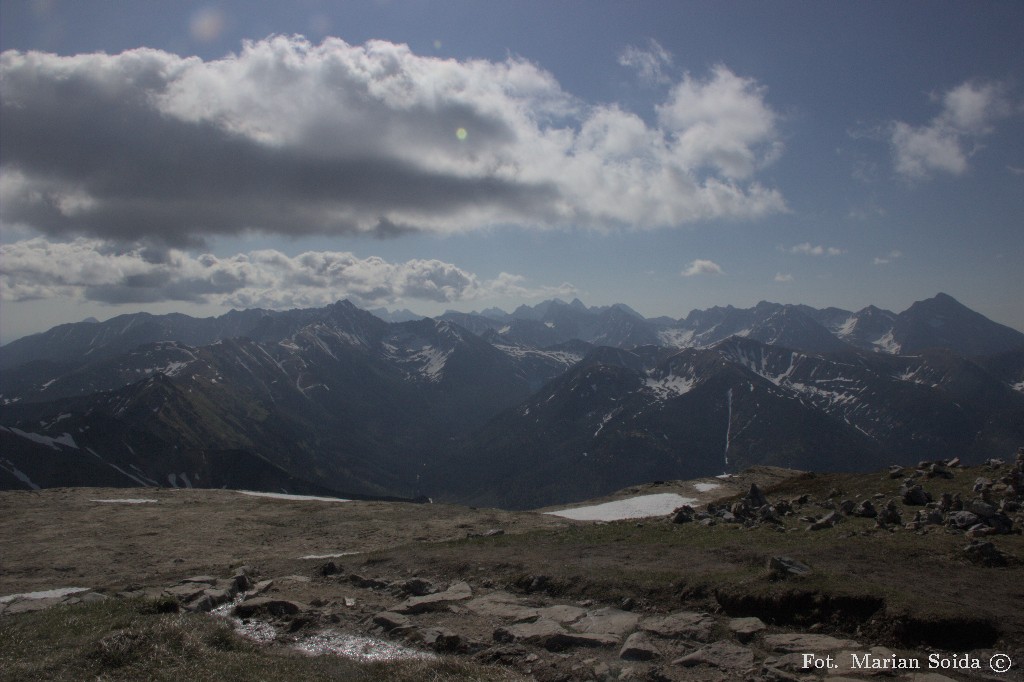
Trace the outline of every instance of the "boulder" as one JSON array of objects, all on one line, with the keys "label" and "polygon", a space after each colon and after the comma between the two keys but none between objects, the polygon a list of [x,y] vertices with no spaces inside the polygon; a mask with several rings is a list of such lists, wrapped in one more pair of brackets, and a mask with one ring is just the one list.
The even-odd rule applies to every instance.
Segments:
[{"label": "boulder", "polygon": [[267,614],[277,617],[299,613],[301,606],[295,602],[289,600],[261,597],[256,597],[237,604],[234,609],[234,615],[242,619]]},{"label": "boulder", "polygon": [[749,509],[758,509],[768,504],[768,501],[761,489],[754,483],[752,483],[747,493],[741,501],[743,505]]},{"label": "boulder", "polygon": [[973,563],[989,567],[1000,566],[1006,566],[1009,562],[1008,557],[1002,552],[991,542],[974,540],[963,549],[964,555]]},{"label": "boulder", "polygon": [[453,602],[467,600],[472,597],[472,588],[465,582],[459,582],[454,584],[447,590],[423,596],[411,597],[391,610],[398,613],[409,614],[414,614],[443,609]]},{"label": "boulder", "polygon": [[864,518],[873,518],[877,517],[878,513],[874,507],[870,500],[864,499],[852,510],[851,515]]},{"label": "boulder", "polygon": [[585,616],[574,623],[572,627],[577,631],[583,633],[615,635],[620,638],[627,633],[635,629],[639,620],[639,615],[611,607],[606,607],[587,612]]},{"label": "boulder", "polygon": [[407,627],[411,624],[409,618],[405,615],[387,611],[377,613],[373,617],[373,622],[388,631]]},{"label": "boulder", "polygon": [[970,528],[980,523],[980,517],[969,511],[959,511],[950,513],[947,517],[946,524],[958,529],[965,530]]},{"label": "boulder", "polygon": [[921,485],[905,483],[900,492],[904,504],[915,506],[923,506],[931,501],[931,495],[924,490]]},{"label": "boulder", "polygon": [[641,632],[633,632],[626,640],[619,654],[619,658],[626,660],[649,660],[660,657],[661,653],[649,640],[646,635]]},{"label": "boulder", "polygon": [[735,618],[730,620],[728,626],[731,632],[733,632],[741,643],[746,643],[755,638],[758,633],[766,629],[765,623],[760,619],[756,617],[746,617],[742,618]]}]

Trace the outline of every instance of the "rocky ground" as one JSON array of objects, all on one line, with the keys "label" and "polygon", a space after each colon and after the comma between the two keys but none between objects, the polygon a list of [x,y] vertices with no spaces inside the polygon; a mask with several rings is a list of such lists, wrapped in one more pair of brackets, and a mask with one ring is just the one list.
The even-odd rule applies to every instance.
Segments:
[{"label": "rocky ground", "polygon": [[[602,680],[860,679],[880,673],[854,664],[921,666],[916,670],[883,670],[897,679],[1024,679],[1024,545],[1020,532],[1024,520],[1016,495],[1024,462],[1006,462],[968,469],[944,460],[873,474],[816,475],[773,469],[754,469],[734,478],[638,485],[608,499],[673,492],[696,501],[661,517],[610,522],[577,522],[542,513],[516,513],[442,505],[275,499],[228,491],[69,489],[0,493],[0,596],[71,587],[82,591],[0,599],[0,620],[50,606],[138,596],[154,600],[163,608],[214,611],[271,647],[294,647],[316,653],[342,650],[357,656],[439,655],[507,666],[529,680]],[[998,655],[1008,655],[1013,669],[997,673]]]}]

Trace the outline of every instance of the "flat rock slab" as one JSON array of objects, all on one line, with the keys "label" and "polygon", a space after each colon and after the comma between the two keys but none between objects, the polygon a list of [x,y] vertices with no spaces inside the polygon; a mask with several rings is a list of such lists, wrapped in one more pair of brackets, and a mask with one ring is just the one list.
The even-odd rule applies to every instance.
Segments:
[{"label": "flat rock slab", "polygon": [[377,613],[373,618],[373,622],[388,631],[394,630],[394,629],[407,627],[411,624],[409,619],[406,615],[386,611]]},{"label": "flat rock slab", "polygon": [[678,612],[663,616],[645,618],[639,625],[640,629],[667,638],[680,638],[689,639],[701,642],[711,642],[715,640],[715,630],[716,621],[708,614],[693,612]]},{"label": "flat rock slab", "polygon": [[287,600],[261,597],[257,597],[242,602],[235,606],[233,614],[241,618],[250,618],[257,615],[266,614],[277,616],[292,615],[297,613],[301,610],[301,606],[295,602]]},{"label": "flat rock slab", "polygon": [[539,617],[550,619],[562,624],[571,624],[577,622],[587,614],[586,610],[579,607],[568,605],[556,605],[548,607],[540,608],[536,610]]},{"label": "flat rock slab", "polygon": [[548,619],[539,619],[535,622],[516,624],[506,628],[498,628],[494,633],[494,640],[501,642],[512,642],[532,644],[553,651],[558,651],[581,646],[592,647],[613,646],[619,644],[619,638],[611,635],[594,633],[577,633],[568,631],[555,621]]},{"label": "flat rock slab", "polygon": [[465,604],[469,611],[484,617],[502,619],[520,622],[535,619],[539,616],[539,609],[525,605],[522,600],[506,592],[496,592],[473,599]]},{"label": "flat rock slab", "polygon": [[860,648],[859,643],[853,640],[841,639],[825,635],[811,634],[790,633],[782,634],[767,635],[764,639],[765,646],[772,651],[787,653],[820,652]]},{"label": "flat rock slab", "polygon": [[754,638],[758,633],[766,629],[765,623],[756,617],[748,617],[744,618],[735,618],[730,620],[728,626],[731,632],[733,632],[740,641],[744,643],[748,642]]},{"label": "flat rock slab", "polygon": [[416,614],[444,608],[451,602],[468,600],[472,598],[472,590],[467,582],[459,582],[454,584],[445,591],[418,597],[411,597],[391,610],[398,613],[407,614]]},{"label": "flat rock slab", "polygon": [[190,582],[163,589],[163,594],[174,597],[181,601],[187,602],[193,600],[194,598],[203,594],[205,590],[214,588],[212,583],[196,582]]},{"label": "flat rock slab", "polygon": [[582,633],[614,635],[620,638],[635,629],[639,621],[639,615],[611,607],[606,607],[601,609],[590,611],[584,616],[573,624],[571,628]]},{"label": "flat rock slab", "polygon": [[751,669],[754,664],[753,651],[749,649],[725,640],[721,640],[704,646],[693,652],[673,661],[673,664],[688,667],[700,665],[707,665],[731,672],[741,672]]}]

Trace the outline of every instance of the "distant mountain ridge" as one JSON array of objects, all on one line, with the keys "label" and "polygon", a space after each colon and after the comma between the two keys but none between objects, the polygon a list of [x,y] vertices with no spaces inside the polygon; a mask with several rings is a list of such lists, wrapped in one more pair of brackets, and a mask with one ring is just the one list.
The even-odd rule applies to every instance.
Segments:
[{"label": "distant mountain ridge", "polygon": [[299,492],[328,491],[351,496],[430,497],[517,508],[586,498],[647,480],[712,475],[760,463],[811,469],[866,469],[948,453],[970,460],[1003,454],[1024,442],[1024,334],[990,321],[942,293],[899,314],[870,307],[856,312],[763,302],[752,308],[717,307],[693,312],[681,320],[644,318],[626,305],[595,307],[553,300],[507,313],[496,309],[390,323],[345,301],[314,309],[233,311],[217,318],[139,314],[59,326],[0,348],[0,487],[71,485],[183,485],[244,487]]}]

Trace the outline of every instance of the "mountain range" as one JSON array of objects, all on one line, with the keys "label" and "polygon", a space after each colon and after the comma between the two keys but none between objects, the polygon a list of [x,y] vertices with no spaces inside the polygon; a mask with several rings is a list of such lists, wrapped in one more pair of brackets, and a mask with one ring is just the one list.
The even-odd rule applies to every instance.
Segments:
[{"label": "mountain range", "polygon": [[896,313],[869,306],[857,312],[763,302],[751,308],[718,307],[691,312],[685,319],[646,318],[622,303],[599,308],[553,300],[507,313],[497,309],[418,319],[407,311],[370,313],[344,301],[316,309],[233,311],[215,318],[139,313],[57,327],[0,347],[0,488],[82,485],[231,487],[363,497],[423,497],[508,507],[531,507],[594,497],[633,483],[720,474],[760,463],[819,470],[862,470],[944,456],[975,460],[1007,454],[1024,442],[1024,334],[985,318],[943,293]]}]

